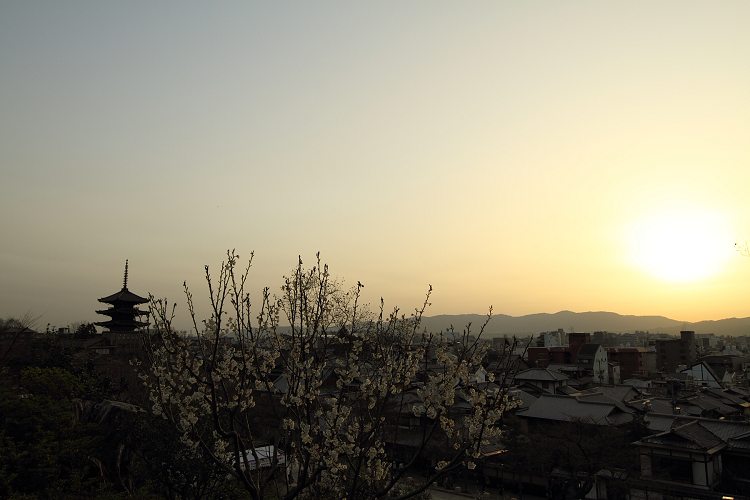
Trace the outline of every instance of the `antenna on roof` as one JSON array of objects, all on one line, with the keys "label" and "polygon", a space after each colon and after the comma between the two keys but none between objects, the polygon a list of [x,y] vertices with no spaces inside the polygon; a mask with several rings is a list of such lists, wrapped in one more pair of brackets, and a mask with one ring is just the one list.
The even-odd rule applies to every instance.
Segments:
[{"label": "antenna on roof", "polygon": [[125,270],[124,274],[124,278],[123,289],[127,289],[128,270],[128,261],[126,258]]}]

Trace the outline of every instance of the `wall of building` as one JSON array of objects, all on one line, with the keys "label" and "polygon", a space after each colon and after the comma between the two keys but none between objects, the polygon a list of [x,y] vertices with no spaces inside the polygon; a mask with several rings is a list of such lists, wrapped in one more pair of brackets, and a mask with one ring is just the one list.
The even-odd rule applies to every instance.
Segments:
[{"label": "wall of building", "polygon": [[631,347],[629,348],[607,348],[607,353],[609,361],[618,362],[620,366],[621,377],[623,380],[635,377],[645,377],[649,376],[650,372],[647,365],[647,349],[638,347]]}]

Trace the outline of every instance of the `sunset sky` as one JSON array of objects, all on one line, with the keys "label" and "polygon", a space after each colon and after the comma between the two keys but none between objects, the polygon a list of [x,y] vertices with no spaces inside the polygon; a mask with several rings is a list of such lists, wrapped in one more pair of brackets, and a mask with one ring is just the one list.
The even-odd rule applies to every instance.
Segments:
[{"label": "sunset sky", "polygon": [[336,277],[364,284],[365,301],[410,309],[419,305],[430,283],[435,288],[429,315],[494,312],[515,315],[565,310],[665,316],[684,321],[750,316],[750,259],[734,252],[733,245],[750,239],[750,2],[261,2],[5,2],[0,3],[0,317],[19,316],[30,310],[41,317],[36,327],[100,320],[97,299],[120,289],[125,260],[130,259],[130,291],[178,300],[183,316],[181,285],[185,279],[203,304],[203,264],[218,266],[229,247],[245,257],[255,250],[252,289],[277,288],[299,257],[312,264],[317,251]]}]

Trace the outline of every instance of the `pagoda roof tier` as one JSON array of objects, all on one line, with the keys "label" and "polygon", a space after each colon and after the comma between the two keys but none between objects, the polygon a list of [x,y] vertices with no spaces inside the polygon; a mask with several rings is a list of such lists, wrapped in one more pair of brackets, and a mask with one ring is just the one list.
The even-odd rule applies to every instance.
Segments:
[{"label": "pagoda roof tier", "polygon": [[134,304],[138,304],[147,303],[148,299],[139,296],[131,292],[124,286],[123,289],[116,293],[106,297],[98,299],[99,302],[105,303],[114,304],[118,302],[124,302]]},{"label": "pagoda roof tier", "polygon": [[99,310],[95,311],[96,313],[109,316],[116,315],[124,315],[141,316],[145,316],[150,313],[147,311],[143,311],[138,309],[127,307],[115,307],[104,310]]}]

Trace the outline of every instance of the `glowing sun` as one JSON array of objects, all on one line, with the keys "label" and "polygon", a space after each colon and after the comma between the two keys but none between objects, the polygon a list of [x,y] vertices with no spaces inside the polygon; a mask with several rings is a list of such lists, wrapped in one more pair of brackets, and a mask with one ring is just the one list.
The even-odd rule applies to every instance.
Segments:
[{"label": "glowing sun", "polygon": [[725,217],[718,213],[703,209],[677,207],[650,214],[632,226],[629,236],[631,262],[638,267],[656,277],[671,282],[692,282],[710,277],[718,273],[733,252],[733,240],[729,234]]}]

